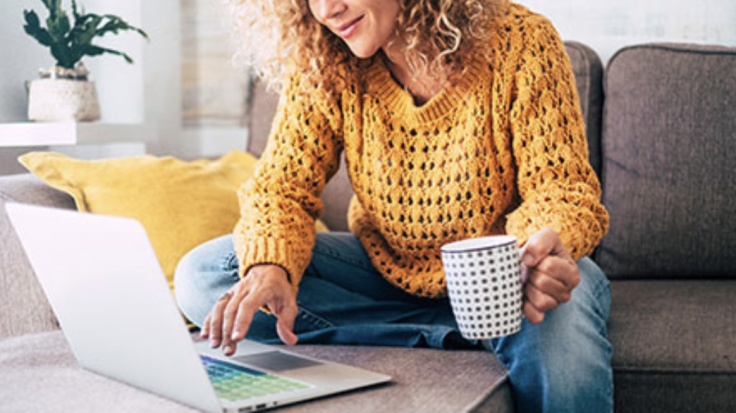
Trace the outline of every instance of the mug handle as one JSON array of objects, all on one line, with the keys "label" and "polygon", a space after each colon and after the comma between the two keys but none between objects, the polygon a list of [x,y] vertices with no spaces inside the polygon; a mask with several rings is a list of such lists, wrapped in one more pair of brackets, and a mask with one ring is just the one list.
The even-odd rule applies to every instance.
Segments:
[{"label": "mug handle", "polygon": [[[524,264],[522,262],[521,264],[521,259],[523,256],[528,246],[528,241],[520,248],[519,249],[519,254],[520,266]],[[522,284],[525,284],[526,282],[527,277],[526,277],[524,272],[522,272]]]}]

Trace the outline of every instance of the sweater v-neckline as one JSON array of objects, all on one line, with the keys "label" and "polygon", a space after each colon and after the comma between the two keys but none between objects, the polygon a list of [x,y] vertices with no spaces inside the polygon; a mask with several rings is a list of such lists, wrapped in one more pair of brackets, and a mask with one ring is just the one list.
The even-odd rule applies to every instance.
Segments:
[{"label": "sweater v-neckline", "polygon": [[401,85],[393,76],[383,58],[377,56],[367,70],[366,77],[368,88],[373,90],[381,101],[398,115],[412,122],[427,123],[447,115],[449,113],[465,100],[467,92],[478,84],[483,74],[483,61],[476,56],[470,56],[464,68],[465,73],[453,83],[445,86],[436,94],[422,105],[416,105],[414,96]]}]

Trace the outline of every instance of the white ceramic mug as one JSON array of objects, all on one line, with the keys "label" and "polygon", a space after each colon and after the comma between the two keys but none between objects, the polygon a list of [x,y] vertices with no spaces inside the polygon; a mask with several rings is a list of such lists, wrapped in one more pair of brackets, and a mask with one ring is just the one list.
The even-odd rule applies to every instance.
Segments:
[{"label": "white ceramic mug", "polygon": [[443,245],[441,251],[443,264],[451,306],[462,335],[468,339],[487,339],[500,337],[516,333],[520,330],[523,316],[522,305],[521,257],[524,251],[518,248],[517,240],[515,236],[501,235],[462,240]]}]

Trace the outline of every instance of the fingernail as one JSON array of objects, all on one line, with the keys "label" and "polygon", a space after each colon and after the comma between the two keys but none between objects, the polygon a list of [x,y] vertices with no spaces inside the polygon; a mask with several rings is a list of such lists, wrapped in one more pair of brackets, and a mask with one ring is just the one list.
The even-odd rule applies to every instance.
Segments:
[{"label": "fingernail", "polygon": [[230,345],[226,345],[223,350],[223,352],[227,355],[231,354],[232,352],[232,347]]},{"label": "fingernail", "polygon": [[213,339],[212,341],[211,339],[211,347],[214,348],[218,347],[220,343],[219,340],[217,340]]},{"label": "fingernail", "polygon": [[231,336],[232,340],[237,341],[240,334],[240,332],[236,330],[236,331],[233,332]]}]

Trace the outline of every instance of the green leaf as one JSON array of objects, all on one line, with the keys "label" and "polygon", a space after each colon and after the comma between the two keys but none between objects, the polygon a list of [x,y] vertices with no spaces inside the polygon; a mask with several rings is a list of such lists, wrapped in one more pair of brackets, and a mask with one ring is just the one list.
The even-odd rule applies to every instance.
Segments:
[{"label": "green leaf", "polygon": [[70,34],[70,38],[74,38],[78,36],[85,31],[87,23],[94,15],[83,15],[75,20],[75,24]]},{"label": "green leaf", "polygon": [[134,31],[140,34],[144,38],[148,39],[148,36],[143,30],[133,26],[126,22],[122,19],[116,16],[107,14],[102,16],[109,20],[100,30],[98,36],[102,36],[109,32],[116,34],[120,31]]},{"label": "green leaf", "polygon": [[76,62],[80,61],[86,54],[85,50],[87,49],[88,45],[80,45],[76,43],[72,42],[71,44],[70,51],[71,60],[72,60]]},{"label": "green leaf", "polygon": [[46,20],[46,24],[49,32],[55,40],[61,41],[65,39],[67,35],[70,30],[70,23],[68,17],[64,11],[56,15],[50,17]]},{"label": "green leaf", "polygon": [[26,32],[36,39],[41,45],[49,47],[53,45],[54,41],[50,35],[45,29],[41,28],[37,28],[35,32],[29,32],[28,27],[29,26],[25,26]]},{"label": "green leaf", "polygon": [[125,25],[116,20],[111,20],[104,24],[99,30],[97,35],[100,37],[104,36],[106,33],[111,32],[117,35],[119,30],[125,27]]},{"label": "green leaf", "polygon": [[49,12],[53,14],[54,12],[52,1],[54,0],[42,0],[43,3],[49,11]]},{"label": "green leaf", "polygon": [[78,21],[79,20],[81,16],[79,12],[77,7],[76,0],[72,0],[72,8],[73,14],[75,21],[75,27],[76,25],[76,21]]},{"label": "green leaf", "polygon": [[58,65],[66,68],[73,69],[76,62],[70,54],[70,49],[64,45],[54,44],[51,48],[52,55],[57,61]]},{"label": "green leaf", "polygon": [[35,12],[31,11],[24,11],[25,21],[26,19],[26,24],[24,27],[25,32],[36,39],[41,45],[46,46],[50,46],[53,44],[53,40],[49,34],[46,30],[40,27],[40,23],[38,17]]},{"label": "green leaf", "polygon": [[90,46],[85,50],[87,55],[92,56],[100,55],[104,53],[110,53],[108,54],[118,55],[122,57],[129,63],[133,64],[133,59],[126,54],[118,51],[98,46]]},{"label": "green leaf", "polygon": [[59,13],[63,12],[61,5],[61,0],[52,0],[53,8],[56,13]]},{"label": "green leaf", "polygon": [[40,26],[40,21],[37,14],[36,15],[35,11],[30,11],[24,10],[24,17],[27,24],[28,27],[29,25],[32,29],[39,28]]},{"label": "green leaf", "polygon": [[97,27],[102,18],[101,16],[93,15],[90,19],[85,25],[81,33],[77,36],[75,40],[81,45],[89,45],[94,37],[97,36]]},{"label": "green leaf", "polygon": [[49,11],[51,17],[55,17],[59,12],[61,9],[61,0],[42,0],[43,3]]},{"label": "green leaf", "polygon": [[80,15],[80,16],[76,18],[74,27],[78,27],[83,26],[92,16],[93,15],[87,14],[83,15]]},{"label": "green leaf", "polygon": [[70,30],[71,28],[69,19],[66,13],[62,12],[59,16],[57,20],[59,27],[60,32],[64,34],[64,36],[66,36]]},{"label": "green leaf", "polygon": [[85,48],[85,51],[86,55],[91,56],[95,56],[100,55],[105,53],[105,49],[101,47],[95,46],[89,46]]},{"label": "green leaf", "polygon": [[143,37],[147,39],[149,39],[149,38],[146,32],[141,29],[131,25],[120,18],[116,16],[112,15],[104,15],[104,17],[107,17],[111,19],[115,19],[119,21],[121,25],[125,25],[124,26],[123,30],[129,30],[134,31],[138,33]]},{"label": "green leaf", "polygon": [[69,68],[72,68],[76,62],[72,56],[70,42],[68,37],[70,29],[70,25],[68,17],[64,11],[60,11],[57,15],[51,16],[47,19],[47,23],[48,31],[52,40],[52,53],[58,61],[59,65]]}]

